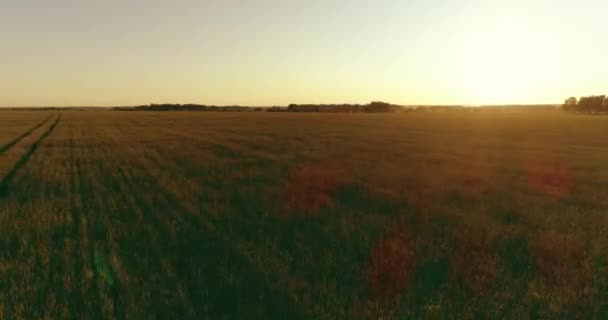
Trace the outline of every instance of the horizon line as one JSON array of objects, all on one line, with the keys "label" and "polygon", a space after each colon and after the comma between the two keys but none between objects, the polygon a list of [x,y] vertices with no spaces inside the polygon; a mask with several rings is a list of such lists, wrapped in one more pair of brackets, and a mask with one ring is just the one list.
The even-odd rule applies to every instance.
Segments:
[{"label": "horizon line", "polygon": [[[366,105],[372,102],[367,103],[292,103],[285,105],[252,105],[230,104],[220,105],[212,104],[190,103],[156,103],[132,105],[64,105],[14,106],[0,106],[0,109],[21,108],[115,108],[119,107],[122,108],[137,107],[155,105],[194,105],[220,107],[236,107],[259,108],[288,107],[292,104],[297,105],[316,105],[320,106],[325,105]],[[538,106],[558,106],[563,103],[525,103],[483,104],[398,104],[388,103],[392,105],[403,107],[503,107],[507,106],[511,107]]]}]

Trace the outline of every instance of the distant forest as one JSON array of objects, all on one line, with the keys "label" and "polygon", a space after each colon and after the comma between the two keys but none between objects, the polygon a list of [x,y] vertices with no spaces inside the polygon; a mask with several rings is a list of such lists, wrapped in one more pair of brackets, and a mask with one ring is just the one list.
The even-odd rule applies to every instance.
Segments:
[{"label": "distant forest", "polygon": [[564,105],[539,104],[533,105],[503,105],[473,106],[453,105],[412,105],[404,106],[381,102],[374,102],[367,104],[291,104],[287,106],[260,107],[234,106],[220,106],[193,104],[153,104],[137,106],[105,107],[89,107],[85,106],[77,107],[0,107],[0,111],[102,111],[106,110],[127,111],[196,111],[227,112],[286,112],[309,113],[388,113],[411,112],[469,112],[492,111],[529,111],[556,110],[560,107],[569,111],[578,111],[579,106],[586,112],[608,112],[608,108],[587,107],[587,105],[597,105],[596,100],[587,103],[587,98],[575,99],[577,98],[569,98]]},{"label": "distant forest", "polygon": [[371,102],[373,103],[363,105],[361,104],[291,104],[287,107],[272,107],[268,108],[236,106],[211,106],[195,104],[154,104],[132,107],[115,107],[114,110],[125,111],[214,111],[237,112],[256,111],[279,112],[366,112],[370,113],[393,112],[398,112],[406,109],[404,107],[383,102]]},{"label": "distant forest", "polygon": [[605,95],[596,95],[592,96],[581,97],[579,100],[575,97],[571,97],[565,100],[563,107],[563,110],[567,111],[580,113],[599,114],[604,114],[608,113],[608,97]]}]

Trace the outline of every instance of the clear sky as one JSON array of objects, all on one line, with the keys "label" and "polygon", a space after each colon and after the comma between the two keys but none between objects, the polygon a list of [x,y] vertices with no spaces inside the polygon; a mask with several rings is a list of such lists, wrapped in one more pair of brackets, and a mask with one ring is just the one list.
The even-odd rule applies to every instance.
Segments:
[{"label": "clear sky", "polygon": [[84,105],[130,105],[167,102],[184,103],[259,105],[284,105],[290,103],[364,103],[375,100],[406,104],[558,103],[569,96],[608,93],[608,1],[602,0],[367,0],[0,0],[0,106]]}]

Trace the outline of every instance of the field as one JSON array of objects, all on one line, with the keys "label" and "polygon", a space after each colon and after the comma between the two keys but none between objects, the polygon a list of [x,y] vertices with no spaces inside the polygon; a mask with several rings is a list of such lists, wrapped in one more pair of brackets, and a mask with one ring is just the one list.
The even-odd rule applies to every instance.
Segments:
[{"label": "field", "polygon": [[608,318],[608,117],[577,115],[546,111],[425,112],[396,114],[328,114],[69,111],[59,112],[0,112],[0,319],[104,319],[248,319],[537,318]]}]

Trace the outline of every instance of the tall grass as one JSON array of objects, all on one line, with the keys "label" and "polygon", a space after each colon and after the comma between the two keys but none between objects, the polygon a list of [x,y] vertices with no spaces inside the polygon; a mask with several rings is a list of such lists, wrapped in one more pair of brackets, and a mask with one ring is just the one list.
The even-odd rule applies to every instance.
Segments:
[{"label": "tall grass", "polygon": [[[608,127],[604,118],[543,111],[491,112],[468,113],[344,114],[63,112],[59,122],[49,121],[12,145],[0,157],[0,170],[7,189],[0,197],[0,318],[110,318],[251,319],[482,318],[604,318],[608,316],[608,221],[606,217],[608,180]],[[50,114],[3,112],[0,143],[13,141]]]}]

